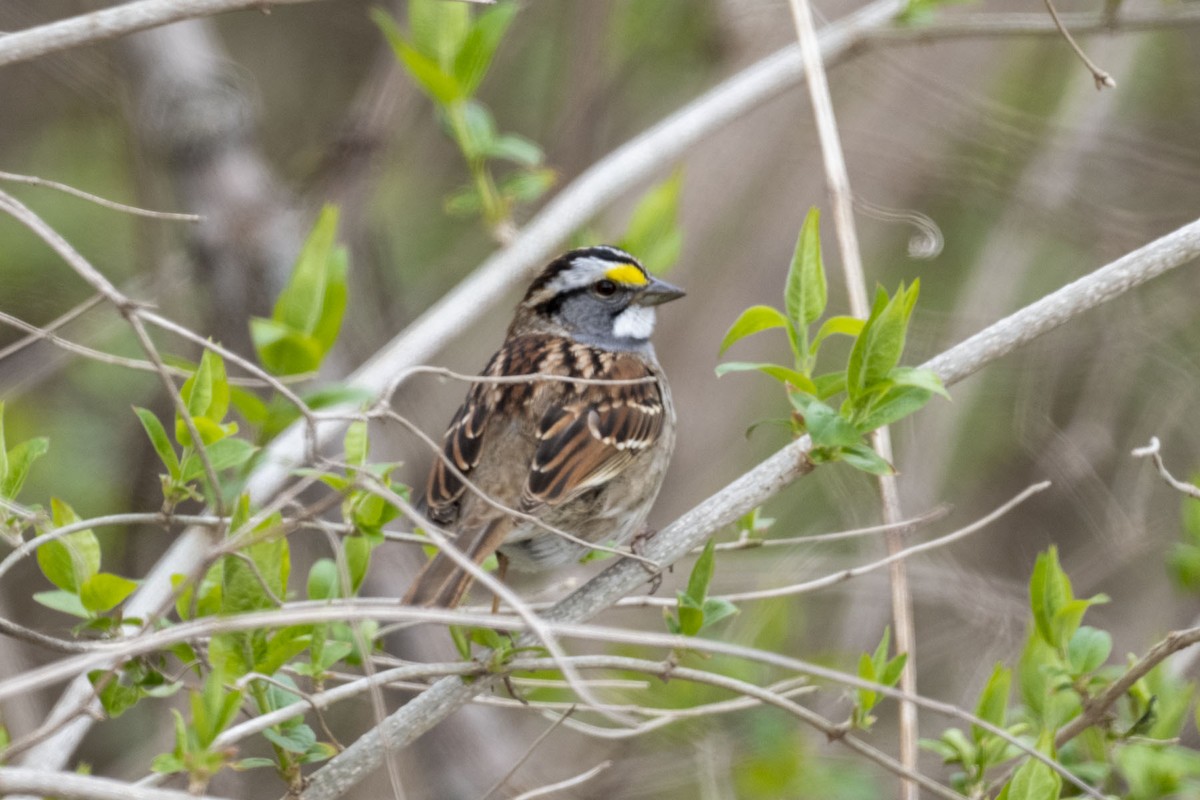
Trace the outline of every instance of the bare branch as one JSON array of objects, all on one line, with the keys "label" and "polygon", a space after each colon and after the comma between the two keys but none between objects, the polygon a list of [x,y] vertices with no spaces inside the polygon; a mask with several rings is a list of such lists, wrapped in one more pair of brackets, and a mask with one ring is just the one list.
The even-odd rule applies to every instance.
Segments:
[{"label": "bare branch", "polygon": [[[977,13],[940,17],[919,26],[897,26],[876,28],[865,33],[865,37],[871,44],[891,44],[923,42],[959,38],[1061,35],[1058,25],[1041,14],[1017,13]],[[1060,13],[1058,18],[1076,34],[1096,34],[1128,33],[1200,24],[1200,9],[1183,6],[1178,8],[1160,11],[1123,10],[1119,17],[1114,19],[1105,13]]]},{"label": "bare branch", "polygon": [[[203,220],[202,216],[192,214],[156,211],[141,208],[109,200],[66,184],[34,176],[30,176],[0,171],[0,180],[54,189],[116,211],[149,218],[171,221],[199,222]],[[0,37],[0,48],[5,40]]]},{"label": "bare branch", "polygon": [[238,10],[310,2],[314,0],[137,0],[132,2],[0,36],[0,67],[83,45],[91,44],[180,21]]},{"label": "bare branch", "polygon": [[39,796],[51,796],[65,800],[220,800],[210,795],[199,795],[181,791],[133,786],[127,782],[70,772],[62,772],[13,767],[0,767],[0,795],[29,794]]},{"label": "bare branch", "polygon": [[[882,568],[910,556],[940,548],[979,531],[1034,495],[1050,487],[1051,481],[1044,481],[1027,488],[985,516],[959,529],[929,541],[907,547],[878,560],[829,575],[800,583],[768,589],[722,594],[717,597],[733,602],[740,602],[790,596],[826,588]],[[678,603],[677,599],[650,596],[626,597],[616,604],[621,607],[640,606],[675,608]]]},{"label": "bare branch", "polygon": [[588,770],[573,777],[559,782],[543,786],[516,796],[513,800],[530,800],[556,793],[562,790],[577,786],[589,780],[612,765],[612,760],[606,760]]},{"label": "bare branch", "polygon": [[1054,329],[1082,313],[1105,303],[1157,276],[1200,257],[1200,218],[1166,235],[1067,285],[984,329],[922,365],[935,371],[947,385],[955,383],[1020,346]]},{"label": "bare branch", "polygon": [[568,719],[578,707],[573,703],[570,708],[555,719],[549,727],[536,737],[534,741],[526,748],[523,754],[508,770],[499,780],[497,780],[478,800],[487,800],[505,785],[508,781],[536,750],[542,742]]},{"label": "bare branch", "polygon": [[1068,44],[1092,74],[1097,90],[1116,87],[1116,83],[1109,73],[1098,67],[1086,54],[1076,42],[1061,20],[1052,0],[1044,0],[1046,7],[1059,31]]},{"label": "bare branch", "polygon": [[1193,484],[1176,479],[1167,469],[1160,453],[1160,440],[1156,437],[1152,437],[1148,445],[1131,451],[1133,456],[1139,458],[1151,457],[1158,472],[1165,482],[1176,490],[1194,499],[1200,500],[1200,488]]}]

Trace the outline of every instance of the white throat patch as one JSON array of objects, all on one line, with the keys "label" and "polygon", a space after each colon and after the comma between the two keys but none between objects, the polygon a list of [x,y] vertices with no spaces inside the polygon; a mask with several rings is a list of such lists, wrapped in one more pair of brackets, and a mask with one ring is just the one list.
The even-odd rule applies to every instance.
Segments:
[{"label": "white throat patch", "polygon": [[631,305],[615,317],[613,328],[613,335],[618,338],[640,340],[648,340],[653,332],[656,320],[655,310],[651,307]]}]

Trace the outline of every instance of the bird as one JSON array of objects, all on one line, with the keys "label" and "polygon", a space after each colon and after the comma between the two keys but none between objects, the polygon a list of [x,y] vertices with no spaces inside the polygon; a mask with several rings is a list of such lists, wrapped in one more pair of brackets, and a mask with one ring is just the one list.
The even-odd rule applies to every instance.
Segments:
[{"label": "bird", "polygon": [[[478,565],[495,552],[502,570],[543,571],[577,562],[589,549],[548,529],[546,525],[589,543],[622,545],[639,533],[662,484],[675,444],[676,416],[669,387],[650,340],[655,327],[657,306],[684,297],[685,291],[649,273],[635,257],[615,246],[601,245],[572,250],[552,260],[533,281],[515,311],[503,343],[471,387],[444,434],[440,455],[432,465],[419,507],[427,519],[449,534],[449,541]],[[451,608],[459,604],[473,581],[471,575],[440,551],[420,570],[403,601],[410,605]]]}]

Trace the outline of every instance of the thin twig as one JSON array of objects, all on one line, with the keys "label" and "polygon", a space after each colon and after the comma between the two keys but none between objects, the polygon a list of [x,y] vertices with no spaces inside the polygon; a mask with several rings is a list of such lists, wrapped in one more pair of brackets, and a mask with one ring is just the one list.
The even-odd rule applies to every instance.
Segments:
[{"label": "thin twig", "polygon": [[101,294],[93,294],[92,296],[53,320],[44,326],[38,327],[29,335],[14,342],[0,350],[0,361],[8,357],[30,345],[45,338],[47,334],[57,330],[103,302],[104,298]]},{"label": "thin twig", "polygon": [[[870,45],[916,43],[965,38],[1062,35],[1059,26],[1043,14],[1021,13],[978,13],[940,16],[919,26],[906,25],[875,28],[865,33],[864,37]],[[1186,6],[1171,9],[1153,10],[1122,9],[1119,17],[1115,20],[1105,13],[1060,13],[1059,18],[1075,35],[1129,33],[1172,28],[1200,24],[1200,9]]]},{"label": "thin twig", "polygon": [[[200,215],[149,210],[121,203],[104,198],[66,184],[38,177],[0,171],[1,180],[54,189],[110,209],[148,218],[172,221],[201,222],[204,218]],[[0,46],[4,45],[4,38],[0,36]]]},{"label": "thin twig", "polygon": [[533,798],[543,797],[567,789],[577,786],[589,780],[612,765],[612,760],[605,760],[590,769],[571,778],[534,789],[516,796],[513,800],[533,800]]},{"label": "thin twig", "polygon": [[1092,74],[1097,90],[1116,87],[1116,83],[1109,73],[1100,68],[1091,60],[1077,43],[1061,20],[1052,0],[1044,0],[1046,7],[1059,31],[1071,48]]},{"label": "thin twig", "polygon": [[1200,500],[1200,487],[1193,484],[1181,481],[1175,478],[1167,469],[1160,453],[1160,440],[1156,437],[1151,437],[1149,444],[1144,447],[1134,449],[1131,454],[1135,457],[1140,458],[1151,457],[1159,474],[1167,484],[1176,490],[1192,498]]},{"label": "thin twig", "polygon": [[[738,592],[716,595],[721,599],[736,602],[752,601],[797,595],[829,587],[874,571],[911,556],[941,548],[983,529],[1034,495],[1050,487],[1051,481],[1044,481],[1030,486],[985,516],[959,529],[929,541],[907,547],[878,560],[815,579],[785,586],[753,591]],[[678,603],[677,599],[648,596],[627,597],[616,604],[620,607],[639,606],[674,608]]]},{"label": "thin twig", "polygon": [[27,557],[43,544],[63,537],[75,532],[97,527],[142,525],[157,524],[167,527],[172,523],[210,527],[217,527],[228,525],[230,519],[207,515],[175,515],[162,512],[143,512],[107,515],[77,521],[45,532],[20,544],[0,562],[0,578],[19,561]]},{"label": "thin twig", "polygon": [[[224,617],[203,618],[113,643],[96,652],[74,656],[0,681],[0,700],[80,674],[113,658],[129,658],[166,649],[177,643],[222,633],[336,621],[351,622],[368,619],[387,620],[411,620],[485,627],[502,630],[529,629],[526,620],[509,615],[471,614],[441,609],[397,606],[391,601],[359,601],[334,603],[306,602],[288,604],[282,608]],[[539,620],[539,624],[557,636],[583,638],[590,641],[632,644],[674,650],[693,650],[729,656],[766,664],[855,688],[867,689],[896,700],[907,700],[932,711],[983,728],[1049,766],[1091,797],[1103,797],[1054,761],[1006,731],[954,705],[908,693],[845,673],[778,653],[720,641],[594,625]],[[451,686],[444,678],[405,707],[410,709],[430,697],[441,706],[446,689]],[[467,686],[454,679],[454,688],[471,696],[491,684],[497,676],[488,675]],[[309,786],[304,797],[314,790],[323,793],[326,780],[318,780]],[[415,732],[411,729],[394,731],[400,740],[410,741]],[[348,752],[373,736],[369,732],[344,752]],[[552,660],[560,670],[565,662],[557,658]]]},{"label": "thin twig", "polygon": [[72,772],[62,772],[16,767],[0,767],[0,796],[24,794],[59,798],[63,800],[220,800],[212,795],[191,793],[182,791],[133,786],[127,782]]},{"label": "thin twig", "polygon": [[545,740],[571,716],[577,708],[577,704],[572,704],[569,709],[555,719],[553,723],[540,734],[525,750],[521,757],[514,763],[510,767],[505,774],[492,785],[478,800],[486,800],[502,788]]},{"label": "thin twig", "polygon": [[0,67],[68,49],[95,43],[179,21],[244,9],[308,2],[313,0],[136,0],[116,6],[0,36]]},{"label": "thin twig", "polygon": [[[919,516],[893,523],[889,523],[814,535],[777,538],[757,538],[746,536],[730,542],[717,543],[713,548],[718,551],[734,551],[765,548],[802,546],[856,538],[894,531],[909,533],[927,525],[945,516],[950,510],[949,505],[941,505]],[[701,554],[703,547],[693,549],[692,554]]]}]

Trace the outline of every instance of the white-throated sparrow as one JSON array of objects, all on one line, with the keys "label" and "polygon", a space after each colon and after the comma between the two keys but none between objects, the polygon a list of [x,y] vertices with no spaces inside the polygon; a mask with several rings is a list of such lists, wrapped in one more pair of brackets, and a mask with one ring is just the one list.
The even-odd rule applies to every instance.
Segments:
[{"label": "white-throated sparrow", "polygon": [[[478,563],[497,551],[517,569],[538,570],[578,561],[587,549],[532,522],[509,514],[478,495],[485,494],[503,508],[514,509],[590,543],[626,542],[639,530],[657,494],[674,446],[675,416],[667,383],[649,340],[655,324],[655,306],[683,296],[683,291],[650,275],[632,255],[611,246],[576,249],[553,260],[532,284],[516,311],[504,342],[481,374],[490,378],[543,375],[622,383],[583,383],[548,379],[474,383],[444,436],[443,450],[429,474],[423,505],[430,520],[452,531],[452,543]],[[451,607],[459,603],[472,578],[441,552],[422,568],[405,598],[405,603]],[[461,472],[479,492],[466,488]]]}]

